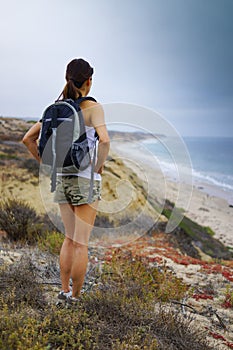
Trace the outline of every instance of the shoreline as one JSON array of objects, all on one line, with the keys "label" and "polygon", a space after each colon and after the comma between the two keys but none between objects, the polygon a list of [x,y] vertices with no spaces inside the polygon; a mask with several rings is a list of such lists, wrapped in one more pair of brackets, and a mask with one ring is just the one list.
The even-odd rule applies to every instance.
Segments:
[{"label": "shoreline", "polygon": [[[233,192],[232,188],[227,188],[232,186],[225,184],[218,184],[216,180],[209,178],[208,180],[208,176],[203,175],[198,171],[194,169],[193,170],[192,161],[190,164],[192,170],[193,186],[197,187],[197,188],[211,196],[219,197],[228,201],[229,206],[233,206]],[[177,180],[178,179],[174,178],[173,171],[175,167],[175,166],[172,165],[163,161],[161,162],[162,164],[163,170],[166,175],[169,179],[171,179],[176,182]],[[154,142],[154,139],[152,139],[148,138],[148,139],[142,141],[142,145],[150,144]],[[146,152],[151,152],[150,150],[146,149]]]},{"label": "shoreline", "polygon": [[166,199],[177,204],[177,207],[184,209],[186,216],[203,226],[209,226],[215,233],[215,238],[218,239],[225,245],[233,248],[233,209],[229,200],[229,195],[216,186],[202,182],[198,182],[196,178],[191,179],[194,181],[187,183],[183,182],[179,182],[169,174],[163,173],[158,163],[152,161],[151,155],[145,154],[142,149],[133,143],[121,141],[120,145],[113,141],[110,149],[129,166],[142,180],[147,181],[150,194],[155,198],[163,202]]},{"label": "shoreline", "polygon": [[202,181],[198,182],[198,180],[194,179],[193,186],[199,191],[209,195],[210,196],[217,197],[217,198],[225,200],[228,204],[229,208],[233,206],[233,194],[228,192],[216,185],[212,184]]}]

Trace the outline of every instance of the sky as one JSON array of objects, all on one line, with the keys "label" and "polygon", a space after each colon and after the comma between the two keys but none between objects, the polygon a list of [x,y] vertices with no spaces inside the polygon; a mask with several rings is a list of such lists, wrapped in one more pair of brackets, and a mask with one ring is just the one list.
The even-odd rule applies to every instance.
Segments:
[{"label": "sky", "polygon": [[0,74],[0,115],[5,116],[39,119],[45,107],[54,101],[63,89],[65,82],[65,67],[71,59],[81,57],[89,61],[95,70],[91,94],[102,104],[124,103],[142,106],[158,112],[183,136],[224,136],[233,137],[233,47],[232,43],[233,33],[233,0],[146,0],[142,1],[132,0],[33,0],[10,0],[6,1],[0,0],[1,7],[0,34],[1,57]]}]

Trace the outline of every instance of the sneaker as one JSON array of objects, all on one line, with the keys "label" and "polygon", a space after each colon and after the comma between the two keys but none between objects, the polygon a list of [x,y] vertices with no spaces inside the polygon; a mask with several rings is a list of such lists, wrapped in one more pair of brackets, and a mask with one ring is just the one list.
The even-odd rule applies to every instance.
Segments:
[{"label": "sneaker", "polygon": [[60,309],[64,308],[64,304],[65,306],[64,301],[60,300],[58,300],[55,305],[56,305],[56,307]]},{"label": "sneaker", "polygon": [[57,297],[58,297],[58,299],[62,300],[66,300],[70,297],[72,297],[72,290],[71,290],[68,292],[60,291]]},{"label": "sneaker", "polygon": [[75,305],[78,304],[79,300],[78,298],[72,297],[72,293],[71,295],[67,297],[67,303],[71,305]]}]

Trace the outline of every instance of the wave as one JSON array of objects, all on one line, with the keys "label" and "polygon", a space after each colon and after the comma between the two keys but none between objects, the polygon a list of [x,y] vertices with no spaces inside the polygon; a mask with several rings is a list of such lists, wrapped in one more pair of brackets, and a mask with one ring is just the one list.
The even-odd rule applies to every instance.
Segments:
[{"label": "wave", "polygon": [[[223,190],[226,191],[232,191],[233,193],[233,176],[226,175],[218,173],[212,174],[201,172],[193,168],[188,168],[182,165],[176,165],[175,163],[164,161],[159,160],[159,163],[160,167],[164,174],[165,174],[171,178],[175,179],[177,181],[181,180],[181,178],[189,177],[190,175],[193,177],[193,181],[198,182],[202,181],[202,182],[219,187]],[[189,181],[190,183],[190,178]]]},{"label": "wave", "polygon": [[[232,152],[228,152],[231,148],[228,144],[232,145],[232,139],[228,140],[217,140],[196,138],[194,139],[186,139],[192,165],[185,161],[185,157],[182,165],[182,159],[177,157],[176,162],[179,158],[180,164],[176,164],[169,153],[162,144],[158,143],[149,144],[148,142],[147,146],[156,156],[160,167],[164,174],[173,179],[180,181],[185,175],[189,174],[193,180],[192,182],[201,183],[214,186],[226,192],[233,193],[232,156]],[[220,168],[222,172],[218,172]]]},{"label": "wave", "polygon": [[[233,177],[231,176],[226,176],[219,173],[219,174],[210,175],[205,173],[202,173],[196,170],[193,170],[193,176],[198,179],[204,180],[206,182],[216,186],[220,187],[225,190],[228,190],[233,191]],[[227,184],[225,180],[226,178],[229,180]],[[229,183],[230,182],[232,183]]]}]

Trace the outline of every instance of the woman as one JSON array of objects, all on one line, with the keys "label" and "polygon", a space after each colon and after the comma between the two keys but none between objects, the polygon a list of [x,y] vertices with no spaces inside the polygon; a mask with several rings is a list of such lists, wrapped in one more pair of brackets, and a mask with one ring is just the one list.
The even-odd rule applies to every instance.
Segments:
[{"label": "woman", "polygon": [[[57,298],[72,302],[76,302],[80,294],[86,272],[88,260],[88,243],[91,231],[95,221],[98,203],[101,195],[101,175],[105,161],[108,155],[110,142],[104,119],[104,113],[100,104],[89,100],[86,100],[81,103],[87,136],[90,147],[94,142],[96,132],[99,138],[97,157],[94,176],[93,202],[88,204],[89,185],[91,174],[91,165],[85,170],[71,176],[58,176],[57,185],[54,199],[59,205],[62,219],[65,229],[65,237],[60,254],[60,270],[62,289]],[[74,100],[88,95],[92,85],[93,68],[84,59],[74,59],[67,65],[66,74],[66,84],[62,93],[63,99],[70,98]],[[23,142],[35,158],[40,161],[38,153],[37,142],[39,135],[42,122],[38,122],[24,135]],[[68,283],[72,277],[72,290]]]}]

